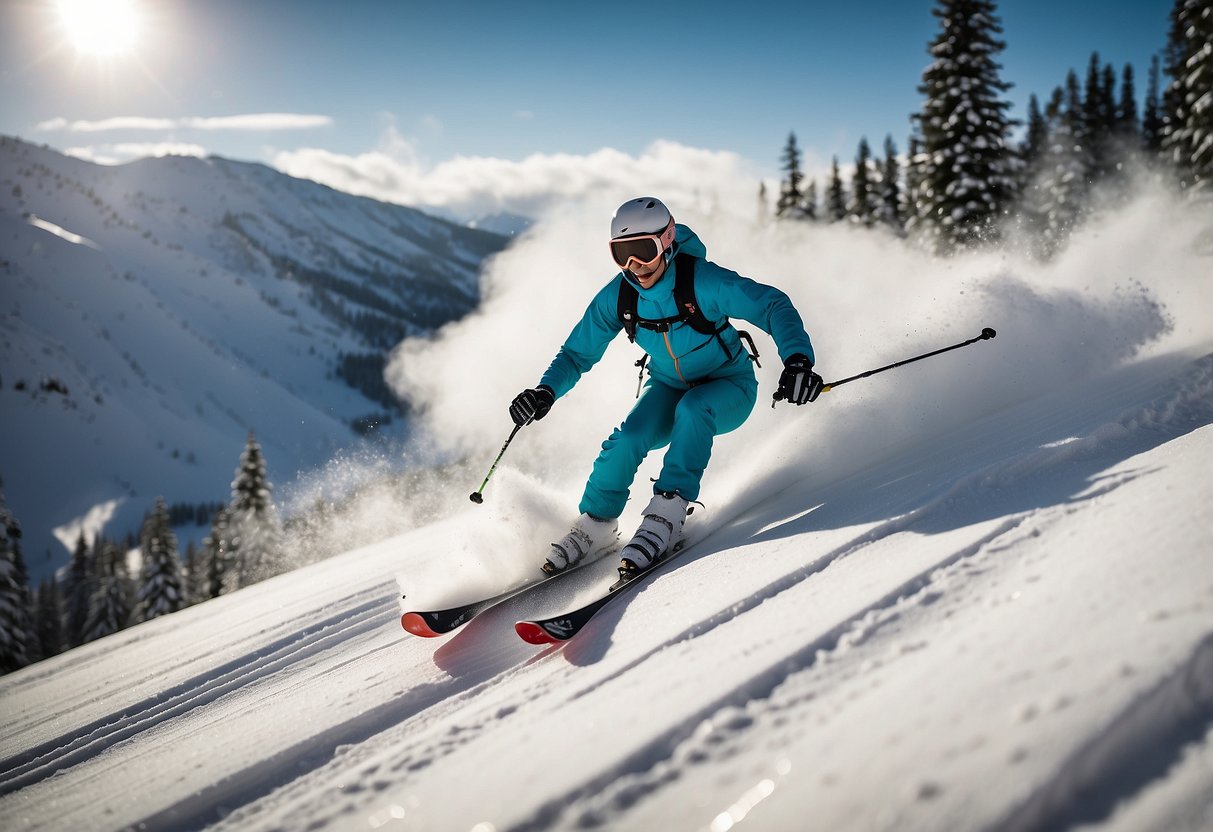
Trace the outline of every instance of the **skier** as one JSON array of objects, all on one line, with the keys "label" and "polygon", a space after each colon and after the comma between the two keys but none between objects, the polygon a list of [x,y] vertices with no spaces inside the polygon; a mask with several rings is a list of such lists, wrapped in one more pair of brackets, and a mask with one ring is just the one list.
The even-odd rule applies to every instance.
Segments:
[{"label": "skier", "polygon": [[706,260],[706,248],[691,228],[676,223],[667,207],[656,197],[640,197],[621,204],[611,222],[610,252],[620,272],[596,295],[536,387],[522,391],[510,404],[510,417],[519,426],[541,419],[601,357],[621,328],[645,351],[649,375],[642,395],[621,425],[604,441],[580,502],[581,514],[568,534],[553,546],[542,569],[550,574],[608,553],[619,544],[618,522],[639,466],[650,451],[669,445],[639,528],[621,553],[621,576],[644,570],[678,544],[690,502],[696,502],[715,436],[735,430],[745,422],[755,405],[758,385],[752,365],[756,359],[743,348],[742,336],[728,321],[729,316],[751,321],[774,338],[784,365],[776,397],[800,405],[816,400],[823,387],[822,378],[813,371],[814,351],[799,314],[784,292],[754,281]]}]

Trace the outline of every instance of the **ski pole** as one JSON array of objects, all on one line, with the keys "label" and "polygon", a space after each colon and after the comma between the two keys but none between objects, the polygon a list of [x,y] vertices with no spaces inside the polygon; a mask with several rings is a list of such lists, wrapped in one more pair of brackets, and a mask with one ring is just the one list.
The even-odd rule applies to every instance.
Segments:
[{"label": "ski pole", "polygon": [[[836,381],[824,385],[821,392],[825,393],[840,385],[856,380],[868,377],[918,361],[973,344],[980,341],[992,339],[996,336],[996,330],[987,327],[982,330],[980,335],[965,341],[911,358]],[[773,406],[784,398],[778,391],[774,395]]]},{"label": "ski pole", "polygon": [[470,495],[470,500],[477,504],[483,503],[483,492],[501,459],[510,445],[518,431],[521,429],[522,425],[516,425],[502,447],[497,457],[493,463],[479,489]]}]

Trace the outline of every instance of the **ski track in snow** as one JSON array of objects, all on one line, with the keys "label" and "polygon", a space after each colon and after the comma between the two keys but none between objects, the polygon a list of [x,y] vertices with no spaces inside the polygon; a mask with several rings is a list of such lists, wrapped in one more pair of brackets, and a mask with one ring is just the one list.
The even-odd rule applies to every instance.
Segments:
[{"label": "ski track in snow", "polygon": [[240,656],[208,672],[158,692],[153,696],[127,705],[121,713],[110,713],[70,733],[33,747],[0,762],[0,796],[48,778],[79,762],[98,755],[118,743],[159,726],[192,710],[210,705],[231,692],[238,690],[252,679],[268,676],[314,655],[343,645],[345,641],[379,627],[385,608],[382,587],[376,597],[284,636],[251,653]]},{"label": "ski track in snow", "polygon": [[[1149,611],[1145,626],[1198,634],[1161,656],[1141,653],[1108,680],[1056,676],[1064,662],[1100,664],[1088,654],[1058,654],[1050,667],[1027,664],[987,621],[1005,616],[1024,638],[1067,643],[1069,632],[1014,611],[1025,602],[1004,586],[1057,593],[1067,571],[1063,541],[1101,508],[1208,449],[1213,412],[1213,355],[1162,381],[1132,374],[1085,399],[1092,412],[1045,402],[1017,423],[1022,433],[1000,445],[999,414],[972,428],[971,443],[952,436],[836,482],[818,483],[806,510],[804,489],[755,493],[703,521],[702,536],[674,563],[601,615],[573,642],[537,652],[516,640],[509,625],[537,601],[507,602],[442,641],[412,640],[398,632],[393,587],[368,575],[391,562],[391,547],[369,553],[357,574],[363,585],[300,606],[300,616],[275,622],[260,639],[246,633],[199,670],[186,658],[164,661],[168,684],[77,710],[71,698],[4,731],[0,765],[0,817],[8,828],[44,828],[91,819],[105,828],[321,829],[326,828],[467,828],[490,818],[494,829],[699,828],[720,832],[745,819],[757,828],[800,828],[808,811],[819,828],[988,828],[1015,832],[1105,822],[1208,741],[1213,719],[1213,580],[1207,567],[1190,582],[1189,603]],[[125,782],[139,756],[224,741],[224,719],[252,731],[279,704],[310,699],[332,719],[309,729],[272,736],[272,747],[205,774],[193,787],[144,796],[131,807],[113,802],[98,821],[99,784]],[[100,672],[132,650],[152,649],[165,624],[129,631],[80,651],[77,673]],[[956,689],[996,697],[997,719],[960,710],[932,675],[946,650],[983,659],[943,663]],[[37,666],[0,682],[3,696],[54,684],[65,663]],[[901,743],[931,740],[932,726],[952,720],[961,728],[924,751],[922,770],[907,773]],[[943,701],[899,722],[878,716],[916,696],[920,687]],[[1107,611],[1080,625],[1113,642],[1117,632]],[[877,800],[849,783],[867,772],[888,794]],[[1100,575],[1070,589],[1100,604]],[[967,465],[946,459],[939,448],[955,441]],[[989,665],[1011,675],[1002,682],[970,671]],[[318,570],[336,581],[341,565],[326,561]],[[1008,775],[999,790],[973,784]],[[1069,732],[1042,727],[1076,722],[1083,728]],[[455,784],[476,775],[474,795]],[[1207,475],[1193,485],[1211,498]],[[995,729],[1002,720],[1015,725],[1006,737]],[[978,772],[965,788],[960,772]],[[1127,409],[1108,407],[1128,394]]]},{"label": "ski track in snow", "polygon": [[[512,829],[596,826],[620,821],[629,808],[677,778],[679,764],[699,763],[712,757],[704,749],[688,749],[705,723],[718,727],[709,734],[711,745],[722,743],[721,734],[741,734],[756,721],[744,708],[767,699],[793,675],[811,670],[822,657],[859,646],[897,615],[896,610],[907,603],[932,604],[940,595],[932,586],[938,574],[954,571],[965,561],[1000,549],[1000,542],[1021,532],[1027,515],[1004,521],[973,542],[940,559],[790,654],[780,655],[775,662],[700,709],[691,712],[615,766],[605,769],[577,788],[554,796]],[[1034,477],[1051,467],[1097,451],[1119,436],[1132,436],[1127,425],[1165,425],[1168,413],[1182,411],[1184,402],[1207,396],[1208,360],[1195,370],[1195,384],[1129,414],[1099,431],[1100,439],[1061,443],[1041,449],[1033,458],[1013,460],[967,477],[941,496],[908,515],[872,528],[803,568],[778,579],[744,599],[659,642],[621,666],[583,686],[571,685],[571,693],[544,679],[523,687],[520,700],[531,703],[538,694],[558,691],[571,703],[610,686],[645,664],[739,619],[741,615],[796,588],[838,562],[901,532],[909,531],[943,507],[954,510],[956,502],[977,496],[980,490],[1012,486],[1018,475]],[[476,737],[486,726],[509,717],[527,705],[515,703],[492,708],[473,723],[450,727],[447,734],[397,758],[389,773],[428,768]],[[1081,499],[1091,500],[1135,480],[1141,473],[1120,473],[1098,484]],[[1006,828],[1046,828],[1050,822],[1029,820],[1034,810],[1023,807]],[[370,763],[359,774],[372,780],[381,771],[380,763]],[[575,645],[547,649],[534,662],[563,650],[576,653]],[[1201,673],[1199,658],[1189,671],[1176,671],[1175,679]],[[1207,707],[1197,704],[1197,721],[1203,712],[1208,719]],[[1159,714],[1159,709],[1146,707],[1148,714]],[[684,557],[694,558],[693,546]],[[390,779],[379,782],[385,790]],[[454,710],[463,711],[463,701]]]}]

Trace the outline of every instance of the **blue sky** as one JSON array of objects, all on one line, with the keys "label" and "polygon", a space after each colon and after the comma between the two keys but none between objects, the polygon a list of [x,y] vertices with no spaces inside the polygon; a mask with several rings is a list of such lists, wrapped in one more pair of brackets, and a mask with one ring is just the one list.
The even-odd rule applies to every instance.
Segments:
[{"label": "blue sky", "polygon": [[[86,0],[132,4],[138,37],[118,55],[95,58],[69,39],[55,0],[2,0],[0,15],[0,131],[100,160],[118,161],[163,147],[262,161],[302,174],[321,155],[329,171],[384,183],[396,177],[382,165],[399,163],[437,189],[436,170],[455,176],[458,161],[473,157],[496,171],[520,170],[505,163],[541,158],[544,175],[559,175],[555,159],[586,158],[610,149],[635,160],[660,141],[737,156],[747,175],[777,177],[779,154],[789,131],[796,131],[810,170],[823,168],[834,154],[850,162],[862,135],[878,149],[888,133],[904,151],[929,42],[939,29],[932,0],[773,3],[395,2],[284,0]],[[1044,99],[1071,68],[1083,73],[1092,50],[1117,67],[1132,62],[1143,95],[1151,55],[1163,47],[1172,0],[1003,0],[997,5],[1008,47],[1000,57],[1015,115],[1022,118],[1031,92]],[[123,130],[114,117],[148,118]],[[268,113],[312,118],[269,118]]]}]

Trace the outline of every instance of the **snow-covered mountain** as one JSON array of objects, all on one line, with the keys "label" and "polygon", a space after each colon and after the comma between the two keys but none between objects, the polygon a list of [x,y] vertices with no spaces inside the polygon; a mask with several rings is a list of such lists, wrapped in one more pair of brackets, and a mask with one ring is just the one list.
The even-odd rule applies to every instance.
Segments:
[{"label": "snow-covered mountain", "polygon": [[24,527],[26,555],[35,578],[66,561],[67,551],[50,537],[54,528],[69,546],[82,525],[93,528],[113,514],[113,532],[130,531],[158,494],[179,503],[223,502],[247,432],[256,431],[279,486],[358,443],[361,432],[395,419],[388,431],[401,433],[397,401],[382,381],[382,354],[405,336],[423,334],[470,311],[478,303],[481,261],[505,247],[505,238],[283,175],[263,166],[214,158],[169,157],[114,167],[97,166],[13,139],[0,138],[0,469],[9,505]]}]

